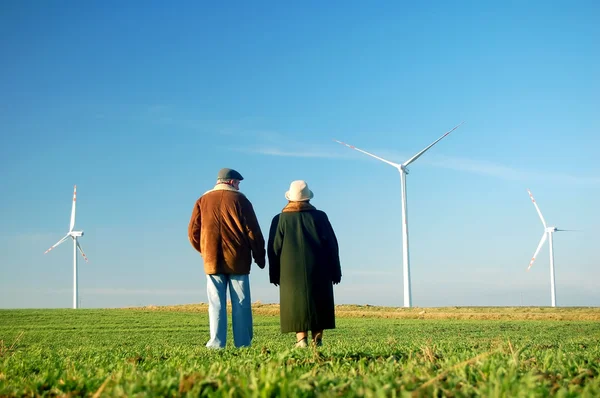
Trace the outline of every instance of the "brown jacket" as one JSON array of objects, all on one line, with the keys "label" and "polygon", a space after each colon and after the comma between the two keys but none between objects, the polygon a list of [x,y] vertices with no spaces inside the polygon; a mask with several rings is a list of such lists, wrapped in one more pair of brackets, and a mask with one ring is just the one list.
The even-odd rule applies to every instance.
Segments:
[{"label": "brown jacket", "polygon": [[240,192],[226,184],[217,184],[214,189],[207,192],[196,201],[188,228],[188,237],[193,247],[203,256],[205,274],[249,274],[252,260],[252,256],[260,268],[265,268],[265,242],[252,206],[249,200]]}]

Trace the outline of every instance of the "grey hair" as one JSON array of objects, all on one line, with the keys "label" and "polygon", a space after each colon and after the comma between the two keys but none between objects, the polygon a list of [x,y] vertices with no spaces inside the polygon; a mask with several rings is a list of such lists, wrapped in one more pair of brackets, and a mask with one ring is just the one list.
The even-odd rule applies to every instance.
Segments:
[{"label": "grey hair", "polygon": [[231,181],[240,181],[240,180],[229,178],[218,178],[217,180],[217,184],[224,183],[229,183]]}]

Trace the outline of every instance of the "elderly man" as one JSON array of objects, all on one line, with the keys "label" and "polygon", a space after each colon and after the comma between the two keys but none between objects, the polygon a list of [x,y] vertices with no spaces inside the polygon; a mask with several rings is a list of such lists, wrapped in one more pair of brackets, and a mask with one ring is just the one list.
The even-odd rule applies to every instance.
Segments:
[{"label": "elderly man", "polygon": [[251,346],[253,331],[249,277],[252,258],[261,269],[265,267],[266,259],[265,242],[251,203],[239,190],[239,185],[243,178],[236,170],[225,168],[219,171],[215,187],[205,193],[196,201],[188,228],[188,236],[191,244],[202,256],[207,277],[207,289],[209,312],[210,339],[206,345],[210,348],[224,348],[226,344],[227,325],[226,299],[228,286],[232,305],[232,320],[234,343],[236,347]]}]

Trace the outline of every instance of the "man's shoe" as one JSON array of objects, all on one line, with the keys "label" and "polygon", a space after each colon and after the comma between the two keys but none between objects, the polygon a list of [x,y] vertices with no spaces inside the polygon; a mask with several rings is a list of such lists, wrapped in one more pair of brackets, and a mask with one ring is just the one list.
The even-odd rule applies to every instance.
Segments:
[{"label": "man's shoe", "polygon": [[323,345],[322,340],[323,339],[317,339],[316,341],[315,339],[315,344],[317,347],[321,347]]},{"label": "man's shoe", "polygon": [[304,338],[298,341],[297,342],[294,347],[297,348],[304,348],[308,347],[307,338]]}]

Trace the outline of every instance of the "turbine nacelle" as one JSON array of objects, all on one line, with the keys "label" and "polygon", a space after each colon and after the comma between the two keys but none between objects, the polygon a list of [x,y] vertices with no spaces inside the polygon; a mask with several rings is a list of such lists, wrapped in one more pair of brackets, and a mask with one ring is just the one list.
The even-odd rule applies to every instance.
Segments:
[{"label": "turbine nacelle", "polygon": [[80,237],[84,235],[84,232],[82,231],[71,231],[69,234],[70,236],[75,237]]},{"label": "turbine nacelle", "polygon": [[556,231],[558,231],[558,229],[557,228],[552,226],[553,227],[546,227],[545,230],[547,232],[552,233]]}]

